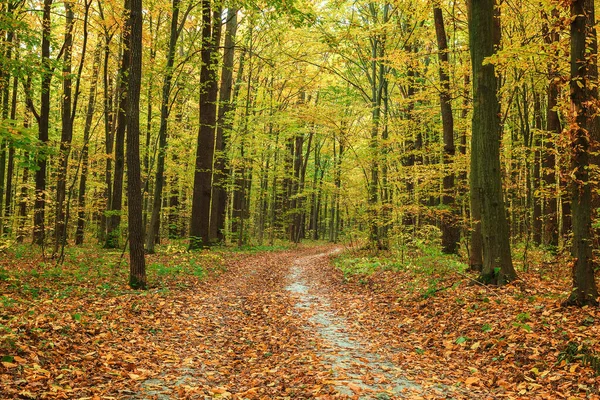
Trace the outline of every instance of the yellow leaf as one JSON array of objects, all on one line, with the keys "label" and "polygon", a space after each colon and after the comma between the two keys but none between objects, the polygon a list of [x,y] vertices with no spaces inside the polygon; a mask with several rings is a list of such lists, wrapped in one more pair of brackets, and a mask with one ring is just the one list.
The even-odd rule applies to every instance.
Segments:
[{"label": "yellow leaf", "polygon": [[569,373],[574,373],[577,369],[578,368],[577,364],[575,364],[571,366],[569,370],[571,372]]},{"label": "yellow leaf", "polygon": [[477,377],[474,376],[470,377],[465,380],[465,384],[466,386],[470,386],[475,384],[479,382],[480,379]]}]

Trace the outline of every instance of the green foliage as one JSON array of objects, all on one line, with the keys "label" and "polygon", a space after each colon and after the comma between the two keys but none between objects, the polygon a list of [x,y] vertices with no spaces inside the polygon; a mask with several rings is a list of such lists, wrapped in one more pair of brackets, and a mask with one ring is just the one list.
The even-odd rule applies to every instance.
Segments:
[{"label": "green foliage", "polygon": [[455,343],[460,345],[461,344],[465,343],[470,339],[464,336],[459,336],[455,341]]},{"label": "green foliage", "polygon": [[531,332],[532,330],[531,326],[525,322],[529,322],[531,318],[529,312],[524,312],[526,313],[521,313],[517,315],[515,319],[517,321],[512,324],[515,328],[516,327],[520,328],[528,332]]},{"label": "green foliage", "polygon": [[592,350],[585,343],[579,344],[571,340],[562,351],[558,354],[558,362],[565,361],[569,363],[580,361],[584,366],[588,366],[594,370],[596,376],[600,375],[600,356],[598,355]]},{"label": "green foliage", "polygon": [[372,274],[382,267],[382,262],[376,257],[368,257],[348,258],[340,257],[336,259],[336,265],[343,273],[345,278],[354,275],[367,275],[367,276]]}]

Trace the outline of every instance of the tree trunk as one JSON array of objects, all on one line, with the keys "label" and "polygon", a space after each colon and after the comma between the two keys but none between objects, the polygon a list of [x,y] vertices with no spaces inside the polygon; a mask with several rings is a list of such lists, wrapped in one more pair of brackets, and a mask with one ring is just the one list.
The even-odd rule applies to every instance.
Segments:
[{"label": "tree trunk", "polygon": [[471,189],[475,206],[479,205],[481,212],[481,227],[483,239],[483,249],[484,261],[481,276],[482,281],[501,285],[513,280],[517,277],[512,263],[508,222],[503,197],[500,160],[500,129],[499,106],[497,94],[497,80],[493,64],[482,65],[485,58],[494,55],[495,49],[496,23],[494,19],[495,0],[490,0],[470,1],[469,26],[469,36],[473,76],[473,97],[474,101],[472,129],[472,167]]},{"label": "tree trunk", "polygon": [[164,183],[165,158],[167,149],[167,139],[169,111],[175,53],[179,33],[178,24],[180,0],[173,0],[172,7],[173,10],[172,15],[169,45],[167,53],[167,59],[166,70],[163,83],[160,117],[159,139],[155,181],[153,198],[152,211],[149,228],[146,237],[146,251],[151,254],[154,253],[154,247],[159,231],[162,200],[162,194]]},{"label": "tree trunk", "polygon": [[592,70],[596,68],[594,55],[590,54],[588,43],[589,35],[595,35],[595,27],[588,24],[588,18],[593,21],[594,9],[593,1],[587,0],[574,0],[571,4],[571,82],[570,86],[571,108],[571,170],[574,176],[571,185],[573,237],[572,248],[573,264],[573,288],[570,296],[566,302],[567,305],[597,305],[598,290],[596,286],[594,273],[595,267],[592,251],[592,191],[589,172],[591,157],[589,152],[597,149],[597,144],[589,131],[593,128],[593,119],[596,113],[596,104],[598,97]]},{"label": "tree trunk", "polygon": [[[13,179],[15,163],[15,146],[9,146],[7,172],[6,189],[6,197],[4,209],[4,216],[8,225],[12,212],[13,190]],[[16,120],[18,89],[18,76],[14,76],[13,79],[11,107],[10,117],[13,122]],[[5,232],[10,231],[10,227],[5,227]]]},{"label": "tree trunk", "polygon": [[443,16],[441,8],[436,6],[434,9],[434,18],[440,63],[439,72],[441,86],[440,99],[443,133],[445,174],[443,180],[443,188],[442,203],[445,207],[442,217],[442,252],[449,254],[456,254],[458,250],[458,243],[460,239],[460,231],[457,222],[456,210],[454,206],[454,182],[455,178],[452,165],[455,153],[454,136],[454,122],[451,105],[450,84],[450,78],[448,74],[448,48]]},{"label": "tree trunk", "polygon": [[[110,42],[113,36],[105,32],[103,68],[103,108],[105,139],[105,162],[104,181],[105,185],[102,198],[106,201],[104,210],[109,210],[112,202],[112,154],[114,145],[113,102],[113,91],[112,80],[109,73]],[[100,218],[99,241],[105,241],[108,222],[107,213],[102,212]]]},{"label": "tree trunk", "polygon": [[[111,200],[107,218],[107,227],[105,248],[118,248],[121,234],[120,227],[122,208],[123,182],[125,159],[125,134],[129,120],[127,117],[129,77],[127,72],[131,64],[131,34],[126,27],[122,34],[122,49],[121,62],[117,92],[119,101],[118,100],[117,122],[115,138],[114,159],[115,160],[114,169]],[[125,0],[125,9],[131,8],[131,0]]]},{"label": "tree trunk", "polygon": [[[546,112],[546,125],[545,150],[543,154],[542,162],[543,178],[546,194],[544,202],[544,233],[543,241],[545,245],[556,248],[558,244],[559,233],[558,226],[558,190],[556,179],[556,139],[562,130],[557,107],[560,90],[560,81],[559,83],[560,72],[557,67],[556,62],[551,60],[548,65],[547,109]],[[560,40],[558,32],[551,31],[546,21],[542,28],[545,43],[549,46],[553,46]],[[558,10],[555,10],[551,16],[558,17]],[[553,56],[558,55],[554,52]]]},{"label": "tree trunk", "polygon": [[82,166],[79,186],[78,199],[78,212],[77,227],[75,237],[75,244],[80,245],[84,243],[85,221],[85,216],[87,181],[89,166],[89,142],[95,108],[97,91],[97,79],[99,68],[101,52],[101,47],[99,44],[94,54],[94,56],[91,85],[89,91],[84,131],[82,154]]},{"label": "tree trunk", "polygon": [[233,71],[235,47],[235,39],[238,25],[237,20],[238,9],[234,8],[228,8],[224,46],[223,61],[221,72],[221,80],[219,92],[219,103],[215,141],[215,149],[216,151],[214,165],[215,170],[213,176],[213,196],[211,218],[211,236],[220,242],[224,242],[224,237],[227,197],[226,179],[229,174],[229,167],[227,162],[226,153],[228,149],[228,136],[232,126],[232,116],[229,115],[232,110],[234,105],[231,100],[233,88]]},{"label": "tree trunk", "polygon": [[63,75],[63,88],[61,117],[62,127],[59,155],[59,164],[57,173],[56,196],[55,235],[54,254],[57,254],[60,246],[66,238],[65,211],[65,204],[68,162],[70,154],[73,131],[73,121],[71,117],[73,96],[72,89],[72,61],[73,39],[74,15],[71,3],[67,1],[64,3],[66,16],[65,27],[63,65],[62,71]]},{"label": "tree trunk", "polygon": [[143,237],[142,190],[140,165],[139,136],[140,131],[139,126],[140,96],[142,65],[142,0],[129,0],[131,8],[127,25],[130,37],[131,55],[128,71],[127,120],[127,179],[129,246],[130,250],[130,263],[129,286],[134,289],[146,289],[146,278]]},{"label": "tree trunk", "polygon": [[215,130],[216,116],[216,101],[218,89],[215,65],[216,59],[215,55],[219,40],[218,31],[221,25],[220,13],[212,13],[210,0],[202,0],[202,41],[200,78],[201,90],[199,104],[200,113],[193,189],[192,212],[190,226],[190,241],[189,246],[190,250],[211,246],[210,227],[211,196]]},{"label": "tree trunk", "polygon": [[534,155],[533,178],[532,184],[533,198],[533,242],[538,246],[543,243],[542,241],[543,237],[542,233],[543,229],[542,212],[542,205],[543,197],[539,194],[541,186],[541,163],[542,159],[541,144],[542,137],[539,132],[543,129],[541,103],[539,94],[535,92],[535,88],[532,88],[534,95],[534,125],[536,132],[534,135],[533,142],[535,148]]},{"label": "tree trunk", "polygon": [[[42,43],[41,48],[42,62],[41,95],[40,112],[38,118],[38,138],[43,145],[47,145],[49,140],[50,93],[50,87],[52,76],[52,69],[50,57],[51,21],[51,8],[53,0],[44,0],[42,26]],[[33,240],[34,244],[43,246],[45,237],[45,218],[47,161],[46,156],[39,156],[37,164],[37,169],[35,175],[34,229],[33,230]]]}]

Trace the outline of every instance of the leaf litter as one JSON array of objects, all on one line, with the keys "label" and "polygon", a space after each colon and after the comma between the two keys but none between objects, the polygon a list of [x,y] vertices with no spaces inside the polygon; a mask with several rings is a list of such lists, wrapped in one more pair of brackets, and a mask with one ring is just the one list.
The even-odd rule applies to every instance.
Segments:
[{"label": "leaf litter", "polygon": [[[522,281],[498,290],[474,285],[457,273],[438,278],[446,289],[427,296],[414,289],[415,271],[379,269],[372,274],[348,279],[331,261],[333,246],[255,253],[202,253],[196,261],[183,251],[148,257],[160,266],[152,279],[158,286],[145,292],[130,291],[124,286],[126,270],[121,265],[104,268],[107,260],[90,252],[81,252],[58,271],[34,256],[26,259],[2,259],[3,277],[0,281],[0,397],[32,399],[193,399],[230,398],[234,399],[449,398],[463,399],[598,398],[600,382],[588,360],[598,352],[598,309],[560,309],[559,304],[562,271],[549,279],[533,269]],[[195,266],[192,272],[163,273],[188,263]],[[77,275],[83,259],[89,271]]]}]

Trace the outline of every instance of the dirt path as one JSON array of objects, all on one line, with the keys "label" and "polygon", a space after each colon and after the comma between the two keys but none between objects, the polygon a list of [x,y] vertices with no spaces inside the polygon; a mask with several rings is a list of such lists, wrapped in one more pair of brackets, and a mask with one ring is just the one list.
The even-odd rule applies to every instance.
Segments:
[{"label": "dirt path", "polygon": [[177,299],[162,312],[168,314],[159,317],[179,333],[176,337],[157,338],[157,351],[172,352],[173,363],[161,366],[161,373],[140,383],[140,391],[130,398],[200,398],[274,399],[343,398],[378,399],[407,398],[447,398],[444,388],[425,387],[407,378],[399,366],[390,361],[385,352],[380,353],[367,337],[355,337],[353,325],[361,323],[337,311],[327,281],[329,255],[338,249],[321,248],[264,254],[231,261],[227,272],[197,289],[194,295]]},{"label": "dirt path", "polygon": [[372,398],[387,399],[393,397],[405,397],[409,395],[414,396],[425,391],[421,386],[403,377],[401,369],[378,354],[366,350],[365,343],[356,337],[352,336],[349,330],[350,321],[343,317],[337,315],[330,303],[327,293],[313,285],[309,277],[309,271],[324,258],[338,250],[300,258],[294,261],[288,276],[290,283],[285,289],[295,294],[297,299],[296,307],[299,311],[299,318],[306,321],[306,330],[320,338],[320,345],[317,352],[325,362],[329,364],[334,376],[333,386],[342,395],[353,396],[358,395],[362,398]]}]

